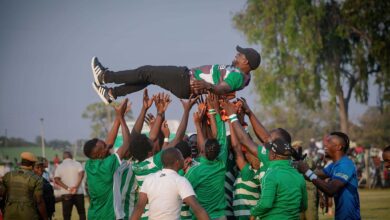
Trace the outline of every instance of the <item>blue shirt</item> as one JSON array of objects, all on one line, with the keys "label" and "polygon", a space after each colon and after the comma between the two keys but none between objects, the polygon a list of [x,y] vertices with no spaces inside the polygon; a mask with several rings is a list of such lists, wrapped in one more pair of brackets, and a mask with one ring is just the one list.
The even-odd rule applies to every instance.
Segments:
[{"label": "blue shirt", "polygon": [[361,219],[360,214],[360,205],[358,191],[358,183],[355,164],[347,156],[343,156],[341,159],[331,164],[327,167],[322,170],[332,180],[336,179],[341,181],[346,184],[341,190],[334,195],[335,202],[336,208],[335,215],[335,219],[349,219],[353,220],[357,219]]}]

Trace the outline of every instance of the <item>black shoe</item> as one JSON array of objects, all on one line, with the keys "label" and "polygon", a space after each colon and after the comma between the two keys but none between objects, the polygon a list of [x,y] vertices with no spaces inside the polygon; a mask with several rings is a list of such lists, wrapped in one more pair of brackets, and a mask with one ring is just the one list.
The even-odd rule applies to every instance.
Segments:
[{"label": "black shoe", "polygon": [[102,66],[100,62],[99,62],[97,57],[93,57],[91,62],[91,66],[94,78],[94,82],[95,82],[97,86],[100,86],[104,84],[104,80],[103,76],[105,72],[108,68],[106,68],[103,66]]},{"label": "black shoe", "polygon": [[101,99],[106,105],[110,104],[114,99],[115,101],[114,97],[110,96],[108,91],[110,90],[107,87],[95,85],[97,84],[94,82],[93,81],[92,86]]}]

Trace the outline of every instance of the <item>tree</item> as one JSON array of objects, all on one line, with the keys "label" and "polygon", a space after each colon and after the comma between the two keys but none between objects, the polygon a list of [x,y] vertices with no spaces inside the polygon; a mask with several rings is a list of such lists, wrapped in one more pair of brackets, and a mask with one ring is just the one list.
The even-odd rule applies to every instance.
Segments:
[{"label": "tree", "polygon": [[269,130],[280,127],[286,129],[292,136],[293,140],[300,140],[307,143],[312,137],[317,139],[330,132],[336,130],[339,123],[339,120],[335,106],[328,103],[322,103],[323,108],[320,112],[309,109],[302,105],[299,105],[295,99],[292,96],[288,101],[281,103],[277,103],[270,105],[261,106],[258,112],[259,118]]},{"label": "tree", "polygon": [[390,101],[390,3],[386,0],[348,0],[344,1],[298,0],[285,1],[281,0],[273,1],[249,1],[244,9],[236,14],[233,19],[236,28],[243,32],[251,44],[261,44],[263,59],[261,69],[255,72],[255,84],[263,103],[270,103],[288,98],[288,94],[293,94],[298,101],[313,109],[321,107],[322,99],[326,98],[337,104],[340,120],[341,131],[348,132],[348,106],[353,93],[356,100],[362,103],[367,103],[369,94],[369,79],[373,78],[375,83],[379,88],[379,99],[381,104]]},{"label": "tree", "polygon": [[390,141],[390,120],[389,122],[390,114],[390,106],[386,105],[382,110],[377,107],[371,107],[367,109],[365,113],[361,116],[359,120],[360,124],[359,129],[357,131],[359,135],[355,137],[357,137],[357,142],[365,146],[370,146],[374,147],[383,148],[389,145]]},{"label": "tree", "polygon": [[[106,137],[112,125],[115,115],[115,111],[112,106],[105,105],[105,104],[100,102],[98,103],[93,103],[88,105],[82,114],[82,117],[86,119],[90,119],[92,123],[91,127],[92,129],[91,137]],[[132,116],[132,112],[131,111],[126,115],[126,119],[129,120],[133,118]],[[118,104],[119,103],[114,103],[114,105]]]}]

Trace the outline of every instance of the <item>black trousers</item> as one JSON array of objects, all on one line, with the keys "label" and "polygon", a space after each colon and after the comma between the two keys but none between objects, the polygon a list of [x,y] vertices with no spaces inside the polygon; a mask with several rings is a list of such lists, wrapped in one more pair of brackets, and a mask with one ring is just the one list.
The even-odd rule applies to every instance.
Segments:
[{"label": "black trousers", "polygon": [[114,97],[120,96],[124,96],[131,93],[141,90],[151,84],[159,86],[169,91],[179,98],[187,99],[190,95],[190,71],[187,67],[167,66],[142,66],[136,69],[120,71],[117,72],[109,71],[106,72],[104,78],[105,83],[124,84],[113,88],[112,92],[113,92]]},{"label": "black trousers", "polygon": [[79,219],[81,220],[85,220],[86,218],[86,216],[84,204],[84,195],[82,194],[64,194],[66,195],[62,195],[62,201],[63,219],[66,220],[70,220],[71,218],[71,216],[73,205],[75,205],[78,213],[79,215]]}]

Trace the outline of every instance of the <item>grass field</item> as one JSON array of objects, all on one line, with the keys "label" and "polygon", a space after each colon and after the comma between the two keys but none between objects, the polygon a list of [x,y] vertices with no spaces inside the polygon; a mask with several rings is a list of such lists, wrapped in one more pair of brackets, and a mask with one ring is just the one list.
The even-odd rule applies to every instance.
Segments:
[{"label": "grass field", "polygon": [[[390,219],[390,189],[386,189],[384,190],[359,190],[361,206],[361,213],[362,219],[367,220],[379,220]],[[54,218],[58,220],[62,219],[62,207],[61,203],[56,203],[56,212]],[[72,214],[72,220],[78,219],[78,215],[76,210],[74,206]],[[333,217],[325,216],[319,213],[320,220],[324,220],[333,219]],[[86,210],[88,207],[88,202],[86,202]]]}]

